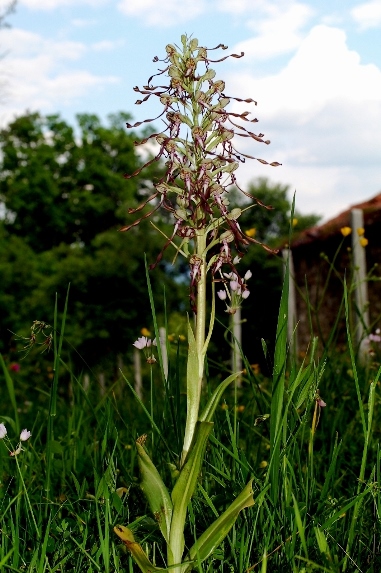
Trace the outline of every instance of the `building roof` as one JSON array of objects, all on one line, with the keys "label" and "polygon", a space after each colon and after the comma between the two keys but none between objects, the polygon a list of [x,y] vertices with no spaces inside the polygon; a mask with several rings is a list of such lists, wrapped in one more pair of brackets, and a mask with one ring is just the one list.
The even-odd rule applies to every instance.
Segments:
[{"label": "building roof", "polygon": [[365,227],[372,225],[377,222],[381,223],[381,192],[367,201],[353,205],[334,218],[320,225],[312,227],[303,231],[292,241],[291,246],[293,249],[303,245],[317,241],[324,241],[340,233],[340,229],[346,226],[350,226],[350,214],[353,209],[359,209],[363,210]]}]

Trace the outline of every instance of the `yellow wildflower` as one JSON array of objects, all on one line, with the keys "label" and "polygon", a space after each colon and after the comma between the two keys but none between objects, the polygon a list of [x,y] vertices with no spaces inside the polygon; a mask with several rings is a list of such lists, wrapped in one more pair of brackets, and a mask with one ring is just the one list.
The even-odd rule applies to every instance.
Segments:
[{"label": "yellow wildflower", "polygon": [[298,223],[298,219],[297,218],[293,218],[292,223],[293,227],[296,227]]},{"label": "yellow wildflower", "polygon": [[347,226],[340,228],[340,230],[342,235],[345,237],[351,234],[352,230],[351,227]]},{"label": "yellow wildflower", "polygon": [[260,373],[260,368],[259,364],[252,364],[250,365],[254,374],[257,375]]},{"label": "yellow wildflower", "polygon": [[359,237],[360,235],[360,237],[364,235],[365,233],[365,229],[362,227],[361,227],[357,229],[357,233]]},{"label": "yellow wildflower", "polygon": [[247,230],[246,229],[245,233],[247,236],[252,238],[255,237],[256,233],[256,228],[251,228]]},{"label": "yellow wildflower", "polygon": [[268,463],[268,462],[264,460],[260,462],[259,466],[260,468],[264,468],[267,467]]},{"label": "yellow wildflower", "polygon": [[366,247],[367,246],[369,241],[365,237],[361,237],[359,241],[362,247]]},{"label": "yellow wildflower", "polygon": [[150,331],[145,327],[144,326],[141,330],[141,334],[146,337],[150,337],[151,335]]}]

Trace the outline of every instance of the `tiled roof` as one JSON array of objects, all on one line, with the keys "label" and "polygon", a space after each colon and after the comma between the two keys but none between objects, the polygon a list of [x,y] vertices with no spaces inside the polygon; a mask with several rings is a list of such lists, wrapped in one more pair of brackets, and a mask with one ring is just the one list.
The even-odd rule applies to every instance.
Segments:
[{"label": "tiled roof", "polygon": [[291,243],[292,248],[296,248],[299,246],[318,241],[323,241],[339,233],[341,228],[346,226],[350,226],[350,214],[352,209],[359,209],[363,210],[364,216],[364,227],[377,223],[375,222],[381,223],[381,192],[374,197],[367,201],[353,205],[334,218],[318,226],[312,227],[301,232]]}]

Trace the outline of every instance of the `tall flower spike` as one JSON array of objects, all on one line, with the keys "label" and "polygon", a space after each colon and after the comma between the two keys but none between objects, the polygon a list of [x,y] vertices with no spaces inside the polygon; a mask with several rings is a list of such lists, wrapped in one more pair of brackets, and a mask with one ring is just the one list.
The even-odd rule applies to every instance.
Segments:
[{"label": "tall flower spike", "polygon": [[[270,143],[262,133],[256,134],[251,131],[251,125],[257,122],[256,118],[251,119],[249,110],[240,113],[229,111],[229,105],[233,100],[256,105],[255,100],[229,96],[224,93],[225,83],[217,78],[209,64],[225,60],[228,56],[211,60],[208,48],[199,45],[197,39],[181,36],[182,47],[170,44],[166,46],[166,57],[162,61],[167,65],[155,75],[166,75],[169,81],[166,85],[153,85],[153,75],[142,90],[135,86],[134,90],[144,96],[137,104],[142,104],[150,98],[157,98],[164,108],[160,116],[164,125],[162,132],[152,134],[134,145],[142,145],[153,139],[160,148],[155,157],[133,173],[125,175],[126,179],[132,177],[153,161],[164,159],[166,167],[165,175],[155,183],[156,192],[133,212],[141,210],[151,201],[156,201],[155,209],[146,213],[137,221],[122,228],[126,232],[161,206],[174,216],[174,231],[168,239],[152,268],[161,260],[163,251],[179,237],[181,241],[181,253],[188,258],[191,270],[190,282],[192,308],[196,308],[195,293],[200,276],[202,263],[197,245],[198,235],[203,232],[205,236],[204,254],[208,253],[210,263],[207,268],[213,276],[226,264],[234,271],[235,249],[240,259],[249,243],[262,243],[243,233],[238,222],[242,209],[229,209],[228,193],[232,186],[238,187],[235,172],[239,165],[249,158],[271,166],[279,166],[278,162],[270,162],[237,151],[234,141],[235,136],[245,137],[266,145]],[[127,128],[135,128],[154,119],[148,119],[142,122],[127,124]],[[264,206],[253,197],[243,192],[259,205]],[[229,55],[236,58],[243,57],[242,53]],[[244,282],[239,278],[240,287]],[[227,49],[221,44],[218,48]]]}]

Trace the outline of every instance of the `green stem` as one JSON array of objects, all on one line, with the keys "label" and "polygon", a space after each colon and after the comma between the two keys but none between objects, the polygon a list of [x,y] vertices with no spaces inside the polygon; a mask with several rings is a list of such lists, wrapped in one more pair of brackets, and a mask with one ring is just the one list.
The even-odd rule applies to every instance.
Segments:
[{"label": "green stem", "polygon": [[205,343],[206,313],[206,233],[205,229],[201,229],[197,235],[196,247],[197,251],[196,255],[201,259],[200,274],[199,280],[197,284],[197,305],[196,328],[195,336],[197,352],[199,360],[199,393],[201,393],[201,389],[204,370],[204,364],[206,352]]},{"label": "green stem", "polygon": [[200,263],[196,287],[196,306],[195,329],[188,328],[188,341],[189,345],[187,369],[187,414],[183,446],[180,465],[183,466],[190,451],[199,414],[201,391],[204,372],[204,365],[207,346],[205,342],[206,314],[206,240],[207,234],[205,229],[200,229],[196,236],[196,251],[194,255]]}]

